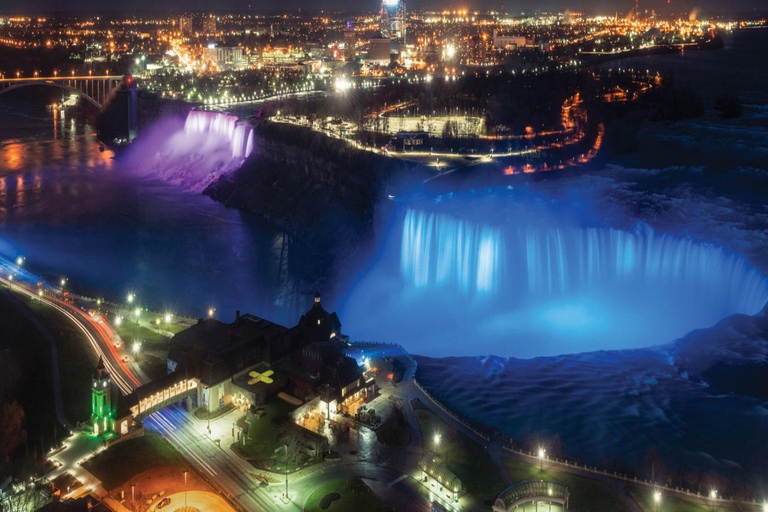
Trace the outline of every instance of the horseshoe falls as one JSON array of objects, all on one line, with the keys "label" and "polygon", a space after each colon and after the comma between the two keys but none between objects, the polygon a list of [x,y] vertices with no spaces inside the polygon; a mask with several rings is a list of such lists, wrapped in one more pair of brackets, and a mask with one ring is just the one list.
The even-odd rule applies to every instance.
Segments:
[{"label": "horseshoe falls", "polygon": [[393,341],[405,339],[404,345],[414,353],[428,355],[497,355],[523,358],[599,350],[636,348],[666,343],[695,329],[707,327],[732,314],[757,314],[768,300],[768,279],[739,256],[716,246],[656,232],[644,224],[631,231],[608,228],[536,225],[493,225],[462,219],[449,214],[408,209],[390,236],[389,247],[349,296],[343,316],[364,333]]}]

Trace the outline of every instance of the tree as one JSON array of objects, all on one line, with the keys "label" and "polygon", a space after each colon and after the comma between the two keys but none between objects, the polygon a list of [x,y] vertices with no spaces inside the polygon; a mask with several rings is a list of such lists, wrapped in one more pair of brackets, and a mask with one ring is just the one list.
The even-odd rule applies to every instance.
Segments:
[{"label": "tree", "polygon": [[0,456],[3,462],[8,462],[14,449],[26,441],[27,435],[23,425],[25,413],[22,407],[15,400],[4,402],[0,408]]},{"label": "tree", "polygon": [[45,505],[49,500],[48,496],[39,488],[30,487],[16,494],[7,494],[0,498],[0,509],[6,512],[24,512],[37,510]]}]

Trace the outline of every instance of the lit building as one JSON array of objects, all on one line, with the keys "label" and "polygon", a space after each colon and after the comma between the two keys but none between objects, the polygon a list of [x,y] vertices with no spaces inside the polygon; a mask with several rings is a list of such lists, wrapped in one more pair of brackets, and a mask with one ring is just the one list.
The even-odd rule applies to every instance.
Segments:
[{"label": "lit building", "polygon": [[356,48],[357,40],[356,33],[354,29],[351,24],[347,26],[344,32],[344,42],[345,46],[344,51],[345,60],[350,61],[354,61],[356,57]]},{"label": "lit building", "polygon": [[217,66],[222,69],[235,69],[241,67],[244,63],[243,50],[240,46],[230,47],[209,45],[206,51],[208,61],[216,63]]},{"label": "lit building", "polygon": [[183,35],[187,36],[193,34],[192,18],[189,16],[181,16],[179,19],[179,32]]},{"label": "lit building", "polygon": [[267,397],[284,391],[302,401],[318,395],[324,389],[338,405],[374,395],[372,379],[365,379],[357,361],[344,354],[350,345],[342,339],[340,322],[336,314],[324,311],[318,294],[312,307],[293,328],[287,328],[249,314],[237,315],[234,323],[226,324],[214,319],[201,320],[193,327],[175,335],[172,339],[167,362],[169,375],[181,375],[196,382],[198,388],[188,394],[195,405],[214,411],[229,404],[262,406]]},{"label": "lit building", "polygon": [[367,60],[368,62],[383,65],[389,65],[391,60],[391,40],[386,38],[379,38],[375,39],[371,39],[369,49]]},{"label": "lit building", "polygon": [[91,399],[92,397],[92,407],[91,422],[94,435],[101,435],[114,430],[115,426],[116,409],[117,401],[116,390],[113,386],[109,375],[107,372],[102,358],[100,357],[98,365],[92,380]]},{"label": "lit building", "polygon": [[379,22],[379,26],[382,38],[391,40],[402,45],[406,44],[406,5],[404,0],[382,0]]},{"label": "lit building", "polygon": [[534,44],[534,41],[525,37],[519,36],[500,36],[494,32],[493,43],[495,48],[499,48],[503,49],[512,50],[520,49]]},{"label": "lit building", "polygon": [[217,26],[216,19],[211,15],[204,18],[202,25],[203,33],[208,34],[215,34],[217,31]]}]

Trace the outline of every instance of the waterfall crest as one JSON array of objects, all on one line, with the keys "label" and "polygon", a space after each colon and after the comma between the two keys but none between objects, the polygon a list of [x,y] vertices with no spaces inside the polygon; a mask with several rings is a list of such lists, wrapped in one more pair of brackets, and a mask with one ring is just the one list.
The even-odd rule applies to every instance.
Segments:
[{"label": "waterfall crest", "polygon": [[129,160],[137,173],[153,178],[157,178],[195,192],[200,192],[221,176],[237,170],[255,149],[253,127],[230,114],[219,112],[193,110],[189,112],[183,124],[169,120],[161,121],[146,134],[142,135],[130,149]]}]

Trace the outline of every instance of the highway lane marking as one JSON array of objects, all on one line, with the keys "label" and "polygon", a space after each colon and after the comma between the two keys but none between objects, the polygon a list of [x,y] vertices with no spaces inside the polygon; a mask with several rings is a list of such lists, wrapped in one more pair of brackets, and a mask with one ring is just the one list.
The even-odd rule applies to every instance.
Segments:
[{"label": "highway lane marking", "polygon": [[190,450],[182,439],[172,431],[176,429],[175,428],[168,419],[163,416],[161,412],[156,412],[147,419],[152,419],[156,420],[160,429],[164,431],[167,435],[177,443],[179,448],[187,453],[204,469],[214,477],[217,473],[213,468],[198,455]]}]

